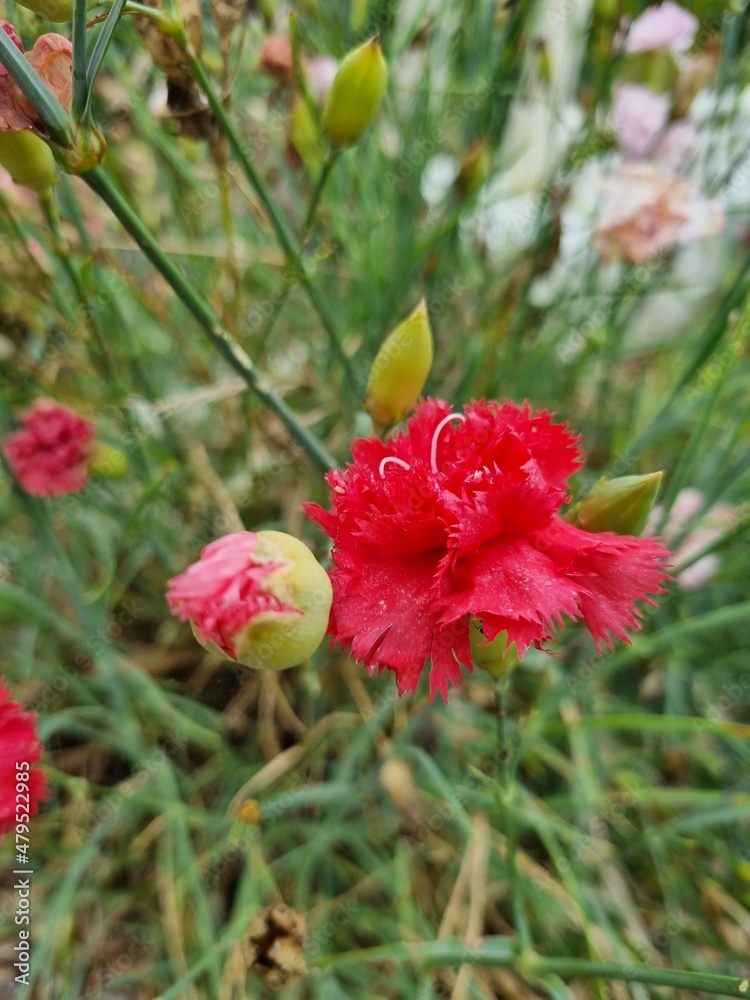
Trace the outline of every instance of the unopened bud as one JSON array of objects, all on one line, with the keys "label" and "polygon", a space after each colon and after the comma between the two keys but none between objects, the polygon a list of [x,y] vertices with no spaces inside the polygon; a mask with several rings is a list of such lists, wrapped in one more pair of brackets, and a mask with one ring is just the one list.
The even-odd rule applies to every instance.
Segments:
[{"label": "unopened bud", "polygon": [[15,183],[37,191],[44,191],[56,182],[55,161],[50,147],[40,138],[29,131],[0,131],[0,165],[6,169]]},{"label": "unopened bud", "polygon": [[[73,0],[17,0],[24,7],[31,10],[48,21],[53,22],[61,22],[71,20],[73,13]],[[88,0],[87,7],[93,6],[98,0]]]},{"label": "unopened bud", "polygon": [[94,125],[84,128],[80,128],[74,138],[74,145],[70,148],[56,147],[58,160],[65,172],[77,176],[82,175],[92,170],[102,162],[107,148],[106,141],[100,131]]},{"label": "unopened bud", "polygon": [[344,59],[338,69],[325,105],[322,120],[323,131],[333,144],[344,146],[352,145],[358,142],[372,120],[382,100],[387,86],[388,74],[387,66],[380,47],[378,35],[348,54]]},{"label": "unopened bud", "polygon": [[373,362],[368,381],[365,406],[377,427],[385,429],[402,419],[415,405],[425,385],[433,360],[433,340],[426,305],[423,299],[413,312],[387,336]]},{"label": "unopened bud", "polygon": [[634,475],[600,480],[593,489],[573,510],[569,518],[570,522],[584,530],[595,533],[607,531],[621,534],[637,536],[643,531],[656,499],[663,473],[656,472],[645,475]]},{"label": "unopened bud", "polygon": [[315,651],[326,633],[332,599],[332,589],[328,575],[303,542],[285,533],[271,530],[258,532],[238,532],[221,538],[204,548],[198,561],[169,582],[168,602],[173,612],[183,621],[189,620],[196,638],[202,645],[244,665],[258,669],[286,669],[302,662]]},{"label": "unopened bud", "polygon": [[118,479],[124,476],[128,468],[128,461],[123,452],[102,442],[97,441],[89,469],[90,473],[104,479]]}]

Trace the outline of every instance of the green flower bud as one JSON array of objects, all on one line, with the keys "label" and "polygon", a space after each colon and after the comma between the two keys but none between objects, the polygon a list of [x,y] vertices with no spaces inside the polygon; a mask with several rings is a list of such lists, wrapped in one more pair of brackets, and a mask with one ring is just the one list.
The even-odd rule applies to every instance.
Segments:
[{"label": "green flower bud", "polygon": [[415,310],[387,336],[373,362],[368,381],[365,406],[377,427],[386,429],[403,418],[415,405],[425,385],[433,360],[433,345],[432,334],[425,302],[421,300]]},{"label": "green flower bud", "polygon": [[47,190],[57,180],[53,153],[47,143],[30,131],[0,131],[0,164],[9,172],[14,183],[39,191]]},{"label": "green flower bud", "polygon": [[333,144],[343,146],[353,145],[358,142],[372,120],[386,90],[388,75],[387,66],[380,47],[378,36],[374,36],[371,40],[349,53],[341,63],[335,77],[323,111],[322,124],[323,131]]},{"label": "green flower bud", "polygon": [[[47,20],[53,22],[61,22],[71,20],[73,13],[73,0],[17,0],[21,5]],[[98,0],[88,0],[87,7],[94,6]]]},{"label": "green flower bud", "polygon": [[663,474],[659,472],[643,475],[634,475],[600,480],[589,494],[572,510],[568,520],[584,530],[595,533],[607,531],[619,534],[638,535],[643,531],[655,501]]},{"label": "green flower bud", "polygon": [[120,479],[125,475],[128,469],[128,460],[123,452],[98,440],[96,444],[93,457],[89,466],[90,473],[103,479]]}]

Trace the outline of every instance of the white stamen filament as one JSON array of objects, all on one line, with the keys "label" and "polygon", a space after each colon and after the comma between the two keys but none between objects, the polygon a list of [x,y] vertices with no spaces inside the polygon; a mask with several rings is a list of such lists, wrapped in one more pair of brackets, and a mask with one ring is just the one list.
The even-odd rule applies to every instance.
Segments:
[{"label": "white stamen filament", "polygon": [[431,469],[434,474],[438,474],[437,461],[437,448],[440,434],[442,430],[449,422],[457,420],[463,422],[465,421],[466,417],[460,414],[450,414],[441,420],[437,426],[433,435],[431,445]]},{"label": "white stamen filament", "polygon": [[401,459],[393,456],[382,458],[379,468],[379,473],[381,478],[385,478],[384,467],[389,463],[394,463],[407,470],[411,469],[408,463]]}]

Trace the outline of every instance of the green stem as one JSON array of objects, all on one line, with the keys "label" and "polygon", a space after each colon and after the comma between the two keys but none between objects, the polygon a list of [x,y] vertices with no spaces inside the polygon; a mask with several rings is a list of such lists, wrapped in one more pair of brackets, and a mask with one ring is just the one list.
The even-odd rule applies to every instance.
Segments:
[{"label": "green stem", "polygon": [[87,18],[87,0],[74,0],[73,9],[73,19],[72,42],[73,46],[72,61],[72,115],[76,123],[81,122],[86,111],[88,103],[87,58],[86,28]]},{"label": "green stem", "polygon": [[303,226],[303,230],[301,242],[304,244],[306,238],[313,226],[318,208],[324,189],[340,153],[340,149],[332,149],[328,154],[313,192]]},{"label": "green stem", "polygon": [[606,978],[700,991],[727,996],[741,997],[749,995],[750,981],[742,978],[624,964],[595,962],[565,957],[545,958],[533,952],[518,953],[510,939],[501,937],[486,937],[475,948],[458,941],[399,942],[314,958],[308,962],[311,967],[321,970],[368,962],[390,963],[414,961],[429,966],[452,966],[464,964],[511,969],[526,978],[556,975],[578,978]]},{"label": "green stem", "polygon": [[326,471],[335,465],[335,461],[315,435],[302,425],[298,418],[275,391],[262,384],[262,375],[250,358],[222,325],[217,315],[203,296],[167,256],[155,238],[121,195],[101,168],[97,167],[82,176],[89,187],[99,195],[200,324],[209,339],[232,367],[243,377],[248,385],[269,409],[281,418],[294,438],[320,470]]},{"label": "green stem", "polygon": [[304,288],[323,325],[333,348],[340,361],[349,380],[355,382],[355,376],[350,363],[343,350],[333,318],[326,303],[314,283],[304,269],[297,266],[300,251],[293,236],[289,232],[286,223],[273,200],[263,180],[248,155],[241,137],[214,89],[202,64],[189,45],[183,28],[175,33],[175,40],[186,49],[188,60],[194,75],[203,90],[220,126],[227,137],[248,179],[255,191],[270,220],[288,265],[296,269],[295,274]]},{"label": "green stem", "polygon": [[43,122],[49,137],[62,146],[69,148],[74,144],[69,117],[55,96],[41,80],[10,38],[4,31],[0,31],[0,65],[4,66]]},{"label": "green stem", "polygon": [[300,275],[303,269],[302,260],[302,249],[313,225],[320,200],[327,181],[340,151],[332,149],[325,162],[310,201],[304,222],[301,240],[302,246],[296,257],[291,269],[291,280],[287,281],[274,305],[273,311],[260,331],[257,338],[257,342],[262,348],[273,329],[292,291],[296,286],[297,282],[294,278]]},{"label": "green stem", "polygon": [[738,997],[747,996],[750,984],[747,979],[677,970],[564,958],[550,958],[534,957],[526,967],[528,973],[541,976],[554,974],[575,977],[617,979],[629,982],[637,982],[660,986],[689,989],[693,993],[701,992]]}]

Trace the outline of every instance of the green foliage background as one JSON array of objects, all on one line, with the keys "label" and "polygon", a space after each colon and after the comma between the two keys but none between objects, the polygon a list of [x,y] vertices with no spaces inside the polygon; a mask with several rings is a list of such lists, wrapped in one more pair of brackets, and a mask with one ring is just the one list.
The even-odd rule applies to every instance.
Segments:
[{"label": "green foliage background", "polygon": [[[227,367],[166,284],[80,179],[60,178],[58,234],[33,201],[0,192],[0,318],[4,427],[36,397],[47,394],[89,415],[111,453],[82,495],[41,503],[1,486],[0,601],[4,675],[39,716],[53,796],[33,825],[35,998],[420,997],[691,997],[702,992],[578,975],[573,960],[747,976],[750,911],[747,538],[749,469],[748,248],[736,239],[723,277],[676,338],[650,328],[636,343],[627,333],[639,302],[659,289],[682,292],[670,257],[622,272],[602,302],[595,251],[580,260],[592,303],[572,292],[541,308],[529,291],[558,255],[561,206],[579,171],[613,144],[602,115],[621,64],[609,54],[619,18],[642,7],[598,1],[581,29],[583,127],[563,162],[537,189],[533,241],[497,258],[458,228],[480,196],[454,188],[438,208],[428,208],[419,189],[425,165],[436,152],[461,156],[480,140],[495,171],[503,170],[510,105],[537,86],[541,54],[532,44],[539,11],[533,3],[382,4],[295,3],[301,51],[339,56],[377,29],[394,77],[375,127],[335,164],[304,252],[304,266],[330,308],[351,370],[348,375],[276,242],[256,195],[210,121],[156,111],[163,82],[129,17],[119,25],[94,95],[94,117],[108,141],[105,171],[305,425],[344,463],[352,437],[371,432],[362,404],[369,366],[384,335],[425,296],[433,320],[437,358],[426,390],[455,402],[505,397],[552,410],[580,432],[588,464],[576,479],[578,497],[602,475],[665,469],[665,506],[688,485],[736,510],[718,546],[720,569],[700,590],[672,586],[631,644],[599,658],[580,629],[562,633],[559,659],[531,652],[506,685],[479,669],[448,705],[428,703],[427,690],[398,701],[390,676],[371,678],[343,654],[321,649],[310,663],[279,676],[247,674],[203,651],[165,608],[165,586],[210,540],[240,527],[290,530],[325,554],[323,539],[301,514],[302,501],[326,498],[325,482],[282,425]],[[253,12],[222,53],[210,9],[204,9],[204,62],[221,88],[256,168],[299,233],[318,175],[287,155],[289,88],[257,69],[271,11]],[[306,915],[309,976],[275,989],[247,968],[242,945],[252,916],[281,901]],[[747,14],[716,4],[693,6],[707,37],[723,38],[716,85],[728,93],[748,82]],[[565,962],[556,969],[500,960],[457,972],[484,936],[503,937]],[[6,15],[30,43],[42,26],[28,11],[6,4]],[[260,803],[260,822],[242,822],[235,810],[247,798]],[[465,942],[469,950],[448,955],[443,938]],[[422,942],[424,955],[405,961],[401,949]],[[398,67],[422,59],[410,84]],[[14,896],[8,887],[0,906],[11,917]],[[272,329],[266,320],[289,294]]]}]

